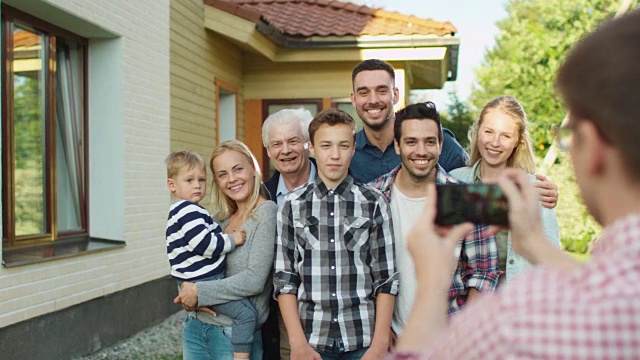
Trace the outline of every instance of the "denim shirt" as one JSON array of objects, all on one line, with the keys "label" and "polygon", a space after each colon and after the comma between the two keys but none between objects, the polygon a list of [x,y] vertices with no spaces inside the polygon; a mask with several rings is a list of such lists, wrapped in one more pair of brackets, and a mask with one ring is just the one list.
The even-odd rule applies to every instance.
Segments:
[{"label": "denim shirt", "polygon": [[[507,244],[506,279],[507,281],[514,277],[517,273],[524,271],[533,267],[527,260],[517,254],[513,249],[511,242],[511,234],[509,231],[509,236]],[[544,207],[538,203],[542,220],[543,230],[548,240],[553,244],[560,247],[560,240],[559,229],[556,216],[553,210]],[[478,160],[474,165],[456,169],[450,172],[453,177],[465,183],[481,183],[480,174],[480,169],[479,165],[482,160]],[[528,174],[529,180],[533,183],[537,181],[534,175]]]}]

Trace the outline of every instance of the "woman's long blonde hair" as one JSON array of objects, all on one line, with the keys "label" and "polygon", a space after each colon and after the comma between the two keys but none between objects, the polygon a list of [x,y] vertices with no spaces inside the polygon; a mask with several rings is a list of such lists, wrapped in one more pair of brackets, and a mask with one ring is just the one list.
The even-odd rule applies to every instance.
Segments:
[{"label": "woman's long blonde hair", "polygon": [[468,135],[470,142],[469,152],[470,154],[469,166],[471,166],[481,159],[481,155],[477,145],[480,127],[486,114],[491,111],[499,111],[509,116],[517,122],[519,140],[507,162],[507,167],[523,169],[528,173],[533,174],[535,170],[534,155],[532,143],[530,136],[526,114],[522,106],[515,97],[509,96],[500,96],[488,102],[483,108],[478,120],[475,121],[471,127]]},{"label": "woman's long blonde hair", "polygon": [[238,207],[236,203],[225,195],[217,184],[214,168],[214,160],[226,151],[236,151],[244,156],[250,165],[253,166],[255,176],[254,177],[252,192],[249,199],[248,206],[244,213],[240,214],[241,219],[244,221],[249,218],[261,195],[261,190],[262,176],[257,161],[247,146],[242,142],[235,140],[228,140],[217,145],[213,150],[210,161],[210,168],[213,175],[211,195],[214,217],[221,220],[226,219],[238,211]]}]

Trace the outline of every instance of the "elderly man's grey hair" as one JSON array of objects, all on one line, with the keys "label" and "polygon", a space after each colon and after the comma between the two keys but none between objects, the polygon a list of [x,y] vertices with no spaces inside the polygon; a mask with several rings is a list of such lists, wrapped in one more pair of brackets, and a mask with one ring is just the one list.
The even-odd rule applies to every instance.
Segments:
[{"label": "elderly man's grey hair", "polygon": [[267,148],[271,140],[269,136],[269,130],[272,126],[277,125],[297,123],[300,127],[300,129],[305,141],[309,140],[308,126],[313,117],[309,111],[303,108],[296,109],[284,109],[274,113],[265,119],[262,129],[262,138],[263,146]]}]

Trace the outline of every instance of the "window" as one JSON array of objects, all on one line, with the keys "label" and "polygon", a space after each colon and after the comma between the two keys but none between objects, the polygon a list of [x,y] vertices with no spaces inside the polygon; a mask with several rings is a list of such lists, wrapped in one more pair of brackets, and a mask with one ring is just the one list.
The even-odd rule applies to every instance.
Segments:
[{"label": "window", "polygon": [[215,80],[216,93],[217,125],[218,143],[228,140],[232,140],[237,138],[236,130],[237,124],[237,88],[231,84],[219,79]]},{"label": "window", "polygon": [[87,159],[86,106],[87,40],[7,6],[2,6],[2,128],[3,248],[9,248],[42,243],[73,237],[87,236]]},{"label": "window", "polygon": [[356,111],[351,102],[350,98],[342,98],[340,99],[334,99],[332,102],[332,107],[334,107],[344,111],[350,114],[353,118],[355,120],[357,129],[360,130],[364,127],[361,119],[358,115]]}]

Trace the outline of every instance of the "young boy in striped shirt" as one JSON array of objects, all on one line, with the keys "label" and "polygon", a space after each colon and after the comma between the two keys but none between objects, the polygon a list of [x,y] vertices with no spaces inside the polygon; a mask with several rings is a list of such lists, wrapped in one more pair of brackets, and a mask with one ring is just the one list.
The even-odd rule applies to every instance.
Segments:
[{"label": "young boy in striped shirt", "polygon": [[[167,186],[177,200],[170,208],[166,231],[167,251],[171,268],[171,274],[178,282],[223,279],[225,267],[225,254],[244,244],[246,234],[243,230],[239,230],[231,235],[222,233],[222,229],[212,218],[209,212],[199,204],[206,192],[206,174],[205,163],[199,154],[188,151],[172,152],[166,159],[168,181]],[[232,343],[234,347],[234,358],[248,360],[255,330],[257,313],[247,298],[216,305],[214,310],[234,319],[232,330]]]}]

